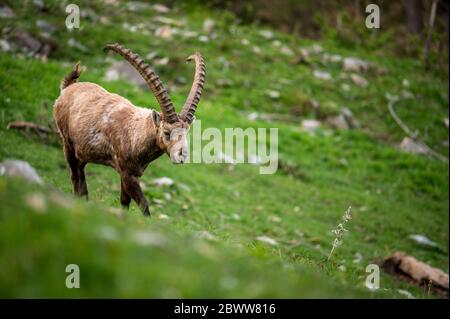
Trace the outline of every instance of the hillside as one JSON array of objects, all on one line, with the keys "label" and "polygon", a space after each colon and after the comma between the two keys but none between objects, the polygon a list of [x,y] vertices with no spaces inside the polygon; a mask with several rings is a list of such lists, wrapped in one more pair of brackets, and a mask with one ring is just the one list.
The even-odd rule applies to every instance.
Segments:
[{"label": "hillside", "polygon": [[[311,41],[256,25],[236,24],[231,14],[187,5],[176,6],[164,13],[147,4],[136,8],[121,2],[80,1],[82,10],[81,28],[68,32],[64,25],[64,8],[50,0],[48,10],[41,10],[30,3],[24,6],[10,2],[15,18],[0,19],[0,28],[42,37],[39,20],[50,24],[51,52],[43,59],[14,51],[14,36],[7,38],[12,50],[0,53],[0,161],[9,158],[27,160],[49,186],[43,188],[0,177],[0,297],[341,297],[405,298],[398,290],[408,290],[416,298],[431,297],[425,290],[399,281],[382,271],[381,290],[372,293],[365,288],[366,266],[400,250],[448,273],[449,177],[448,163],[424,155],[404,153],[399,146],[405,135],[388,111],[388,97],[399,96],[394,108],[404,122],[438,153],[448,158],[448,74],[446,70],[424,71],[419,61],[401,57],[377,55],[367,51],[340,47],[333,40]],[[86,166],[90,199],[88,203],[71,197],[70,177],[61,147],[54,136],[45,142],[34,134],[5,129],[10,121],[24,120],[47,125],[51,118],[53,101],[59,96],[59,83],[77,60],[84,66],[80,80],[97,83],[141,106],[155,108],[157,104],[150,91],[124,78],[111,77],[111,66],[121,58],[103,53],[103,45],[117,41],[147,59],[168,86],[174,103],[180,108],[188,94],[194,67],[183,60],[197,50],[205,57],[207,71],[206,85],[196,116],[205,128],[278,128],[280,169],[274,175],[260,175],[256,165],[200,164],[172,165],[165,155],[150,165],[142,178],[144,193],[151,203],[153,218],[144,218],[134,203],[128,212],[119,212],[120,178],[112,169],[97,165]],[[349,205],[352,209],[352,217],[342,243],[327,262],[336,227]],[[80,264],[82,289],[66,289],[64,268],[69,263]],[[361,72],[343,70],[343,60],[350,57],[361,59],[370,66]],[[425,235],[438,245],[439,249],[423,246],[408,237],[414,234]],[[340,128],[333,120],[349,110],[354,123]],[[154,179],[169,176],[174,182],[172,186],[155,187]],[[311,130],[302,125],[306,119],[319,121],[320,126]]]}]

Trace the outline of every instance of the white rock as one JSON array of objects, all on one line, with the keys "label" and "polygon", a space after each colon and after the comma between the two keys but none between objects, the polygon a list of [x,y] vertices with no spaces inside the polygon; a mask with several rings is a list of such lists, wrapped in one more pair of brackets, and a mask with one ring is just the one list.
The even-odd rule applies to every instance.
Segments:
[{"label": "white rock", "polygon": [[366,87],[368,86],[369,82],[363,77],[357,74],[353,73],[352,75],[351,73],[351,79],[353,83],[359,86]]},{"label": "white rock", "polygon": [[402,295],[407,297],[407,299],[416,299],[409,291],[401,289],[398,289],[397,292]]},{"label": "white rock", "polygon": [[15,17],[15,13],[14,12],[10,7],[6,6],[2,6],[1,8],[0,6],[0,18],[13,18]]},{"label": "white rock", "polygon": [[330,73],[324,71],[314,70],[313,74],[316,79],[327,81],[332,80],[332,77]]},{"label": "white rock", "polygon": [[39,184],[43,184],[44,183],[42,179],[35,170],[28,162],[20,160],[7,159],[0,163],[0,176],[15,177],[20,178],[26,181]]},{"label": "white rock", "polygon": [[208,34],[212,32],[215,26],[215,21],[211,19],[208,18],[204,20],[202,28],[204,32],[208,33]]},{"label": "white rock", "polygon": [[167,13],[171,10],[169,8],[161,4],[154,4],[152,7],[153,10],[159,13]]},{"label": "white rock", "polygon": [[284,54],[289,56],[293,56],[294,54],[293,50],[286,46],[283,46],[280,50],[280,52]]},{"label": "white rock", "polygon": [[167,220],[171,218],[167,215],[165,214],[164,214],[160,214],[159,213],[158,218],[162,220]]},{"label": "white rock", "polygon": [[310,133],[314,133],[321,125],[321,122],[317,120],[311,119],[306,119],[302,121],[301,125],[302,129]]},{"label": "white rock", "polygon": [[195,237],[204,239],[214,241],[218,238],[209,232],[205,230],[203,230],[195,233]]},{"label": "white rock", "polygon": [[344,59],[343,63],[343,67],[344,71],[356,72],[360,72],[367,71],[369,66],[368,67],[368,63],[360,59],[351,57],[349,57]]},{"label": "white rock", "polygon": [[157,28],[155,31],[155,36],[159,37],[163,39],[169,39],[172,37],[173,33],[173,28],[169,26],[164,26]]},{"label": "white rock", "polygon": [[201,42],[205,43],[209,42],[209,40],[208,36],[202,35],[198,37],[198,40]]},{"label": "white rock", "polygon": [[166,242],[166,238],[163,236],[157,233],[148,231],[137,231],[133,233],[131,237],[133,241],[140,245],[145,246],[164,246]]},{"label": "white rock", "polygon": [[275,99],[279,99],[280,97],[280,92],[273,90],[267,90],[267,94],[270,98]]},{"label": "white rock", "polygon": [[172,186],[174,183],[173,179],[172,179],[168,177],[162,177],[153,180],[153,184],[159,187],[166,186]]},{"label": "white rock", "polygon": [[0,50],[6,52],[10,51],[11,50],[11,46],[10,46],[9,42],[3,39],[0,39]]},{"label": "white rock", "polygon": [[278,242],[274,239],[267,236],[260,236],[256,237],[256,240],[260,241],[267,244],[274,246],[278,244]]},{"label": "white rock", "polygon": [[434,247],[438,247],[439,245],[435,242],[431,241],[429,238],[424,235],[416,234],[412,234],[414,235],[410,235],[409,238],[420,244],[427,246]]},{"label": "white rock", "polygon": [[408,153],[415,154],[419,154],[423,155],[428,154],[428,150],[425,145],[419,142],[417,142],[412,139],[408,137],[405,137],[402,141],[400,145],[400,150],[401,150]]},{"label": "white rock", "polygon": [[272,31],[268,30],[261,30],[259,33],[263,38],[268,39],[272,39],[273,37],[274,36]]}]

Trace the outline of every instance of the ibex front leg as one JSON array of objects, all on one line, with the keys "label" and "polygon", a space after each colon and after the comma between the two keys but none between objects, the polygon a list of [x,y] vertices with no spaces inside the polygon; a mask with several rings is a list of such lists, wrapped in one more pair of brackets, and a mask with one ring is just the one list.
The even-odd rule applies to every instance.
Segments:
[{"label": "ibex front leg", "polygon": [[140,186],[139,181],[137,177],[126,173],[122,173],[121,176],[122,189],[121,194],[121,203],[125,206],[129,205],[129,197],[131,197],[137,204],[145,216],[150,216],[150,212],[149,210],[147,201],[144,196]]}]

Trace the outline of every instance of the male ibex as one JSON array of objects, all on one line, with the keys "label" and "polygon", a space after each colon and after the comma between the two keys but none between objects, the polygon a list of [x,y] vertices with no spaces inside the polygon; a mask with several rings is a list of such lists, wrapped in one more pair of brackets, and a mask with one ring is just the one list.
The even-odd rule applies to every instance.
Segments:
[{"label": "male ibex", "polygon": [[96,163],[111,166],[121,175],[121,188],[120,203],[127,208],[133,198],[145,215],[150,215],[148,204],[141,190],[138,179],[142,175],[148,164],[165,153],[169,155],[172,162],[176,164],[185,162],[188,156],[187,134],[195,113],[202,91],[205,79],[205,65],[199,52],[191,56],[187,60],[195,60],[196,66],[194,80],[188,97],[180,114],[176,113],[173,103],[159,78],[151,68],[136,54],[118,44],[108,44],[104,51],[111,50],[123,56],[142,76],[156,97],[161,109],[161,113],[154,110],[135,106],[128,100],[118,95],[110,93],[97,84],[85,82],[76,83],[80,75],[80,67],[77,63],[71,72],[61,83],[61,93],[54,105],[54,118],[62,139],[65,157],[70,167],[74,194],[87,197],[88,193],[84,171],[86,163]]}]

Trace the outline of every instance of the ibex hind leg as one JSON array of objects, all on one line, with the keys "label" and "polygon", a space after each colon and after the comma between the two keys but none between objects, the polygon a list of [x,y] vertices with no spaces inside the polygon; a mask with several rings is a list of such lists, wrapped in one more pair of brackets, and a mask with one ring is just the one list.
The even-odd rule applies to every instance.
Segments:
[{"label": "ibex hind leg", "polygon": [[121,179],[121,190],[120,201],[123,208],[128,209],[131,201],[131,198],[126,191],[126,187],[123,181],[123,179]]},{"label": "ibex hind leg", "polygon": [[73,188],[73,192],[75,195],[88,198],[88,192],[84,172],[84,168],[86,164],[79,161],[76,157],[73,148],[65,144],[64,149],[65,156],[70,168],[71,172],[71,179]]}]

